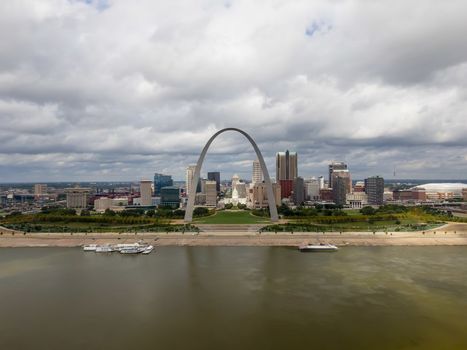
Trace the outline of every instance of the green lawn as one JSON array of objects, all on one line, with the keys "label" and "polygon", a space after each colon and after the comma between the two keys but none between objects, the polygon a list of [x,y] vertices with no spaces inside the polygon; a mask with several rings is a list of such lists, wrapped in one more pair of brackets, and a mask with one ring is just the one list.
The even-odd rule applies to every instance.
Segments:
[{"label": "green lawn", "polygon": [[292,221],[287,225],[272,225],[265,231],[288,231],[293,230],[297,232],[323,232],[321,231],[330,232],[337,232],[341,231],[344,232],[353,231],[357,232],[392,231],[422,231],[436,228],[444,224],[442,223],[424,223],[411,219],[401,219],[399,225],[396,220],[378,221],[373,223],[363,222],[348,222],[332,224],[318,224],[310,222],[309,223],[297,221]]},{"label": "green lawn", "polygon": [[235,210],[233,211],[219,211],[214,215],[206,217],[198,218],[194,220],[194,224],[256,224],[266,224],[271,222],[268,218],[264,218],[251,215],[251,211],[241,210]]},{"label": "green lawn", "polygon": [[344,210],[344,212],[348,215],[361,215],[360,210],[356,209],[351,209],[349,210]]}]

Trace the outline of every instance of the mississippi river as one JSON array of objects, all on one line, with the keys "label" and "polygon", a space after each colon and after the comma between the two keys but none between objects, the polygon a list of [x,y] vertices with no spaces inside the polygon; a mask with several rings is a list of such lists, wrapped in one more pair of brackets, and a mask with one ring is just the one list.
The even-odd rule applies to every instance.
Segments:
[{"label": "mississippi river", "polygon": [[273,247],[162,247],[147,256],[129,256],[86,253],[77,248],[0,248],[0,349],[303,349],[467,349],[467,247],[346,247],[335,253],[299,253],[296,249]]}]

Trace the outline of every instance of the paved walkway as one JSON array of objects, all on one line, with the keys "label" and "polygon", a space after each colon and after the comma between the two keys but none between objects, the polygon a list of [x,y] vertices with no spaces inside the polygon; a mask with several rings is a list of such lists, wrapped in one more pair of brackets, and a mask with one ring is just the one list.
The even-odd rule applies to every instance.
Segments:
[{"label": "paved walkway", "polygon": [[110,232],[100,233],[26,233],[10,230],[0,227],[0,247],[30,247],[51,246],[74,247],[92,243],[101,244],[108,243],[113,244],[143,240],[155,245],[166,246],[170,245],[179,246],[187,245],[196,246],[295,246],[307,242],[319,243],[317,242],[330,243],[342,246],[348,245],[369,246],[402,245],[467,245],[467,223],[450,223],[436,229],[424,231],[410,232],[327,232],[323,233],[305,232],[258,233],[258,229],[263,225],[207,225],[207,230],[198,234],[189,232],[185,233],[178,232],[168,233],[141,233],[135,234]]}]

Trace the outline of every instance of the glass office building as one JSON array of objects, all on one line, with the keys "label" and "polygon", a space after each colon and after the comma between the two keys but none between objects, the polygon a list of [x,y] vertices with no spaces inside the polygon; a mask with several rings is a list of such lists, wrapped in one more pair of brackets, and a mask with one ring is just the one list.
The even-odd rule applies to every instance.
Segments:
[{"label": "glass office building", "polygon": [[155,190],[154,192],[156,197],[162,196],[161,195],[161,188],[169,186],[173,186],[173,182],[172,177],[171,175],[166,175],[158,173],[154,173],[154,186]]}]

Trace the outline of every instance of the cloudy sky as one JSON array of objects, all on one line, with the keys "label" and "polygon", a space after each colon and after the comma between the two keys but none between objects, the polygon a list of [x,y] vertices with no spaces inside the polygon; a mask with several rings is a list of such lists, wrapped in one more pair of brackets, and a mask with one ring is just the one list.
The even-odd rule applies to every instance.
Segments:
[{"label": "cloudy sky", "polygon": [[[299,153],[299,174],[304,177],[326,174],[328,162],[340,159],[348,163],[354,179],[379,174],[392,179],[395,166],[397,178],[467,179],[467,1],[378,1],[244,0],[107,0],[1,0],[0,5],[0,181],[90,181],[135,180],[160,172],[172,174],[175,179],[183,179],[186,166],[195,162],[204,144],[216,130],[226,127],[242,128],[256,139],[265,157],[271,174],[275,175],[274,156],[277,151],[293,150]],[[246,178],[250,177],[254,152],[241,135],[226,132],[215,141],[206,159],[204,170],[219,170],[226,179],[236,172]]]}]

